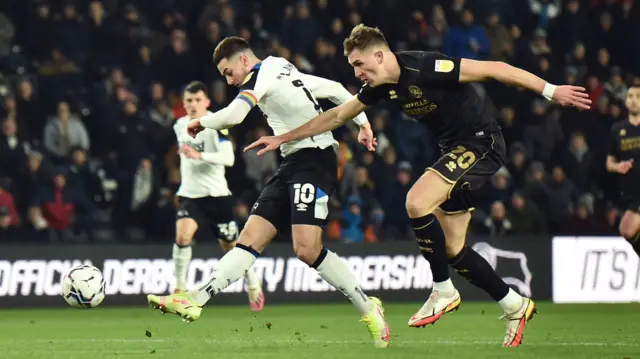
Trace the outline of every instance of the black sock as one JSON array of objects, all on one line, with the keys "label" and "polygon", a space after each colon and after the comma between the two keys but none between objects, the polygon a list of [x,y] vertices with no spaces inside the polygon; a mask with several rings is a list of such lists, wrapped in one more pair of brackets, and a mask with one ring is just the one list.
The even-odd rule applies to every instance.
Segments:
[{"label": "black sock", "polygon": [[466,279],[472,284],[482,289],[490,295],[494,300],[498,301],[504,298],[509,291],[509,287],[497,274],[487,261],[475,251],[465,245],[461,251],[454,257],[449,259],[449,263],[456,271],[459,274]]},{"label": "black sock", "polygon": [[425,216],[411,219],[416,237],[416,241],[424,258],[430,263],[434,282],[443,282],[450,278],[447,262],[445,236],[437,218],[432,213]]}]

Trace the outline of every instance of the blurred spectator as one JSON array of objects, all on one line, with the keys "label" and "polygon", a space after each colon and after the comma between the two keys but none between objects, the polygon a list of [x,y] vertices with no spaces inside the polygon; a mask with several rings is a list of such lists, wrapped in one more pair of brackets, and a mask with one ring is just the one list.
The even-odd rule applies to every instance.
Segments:
[{"label": "blurred spectator", "polygon": [[513,226],[510,219],[507,216],[506,209],[504,203],[500,201],[495,201],[491,206],[491,215],[485,219],[484,223],[484,227],[482,232],[490,236],[495,237],[502,237],[507,235],[511,233]]},{"label": "blurred spectator", "polygon": [[511,177],[513,185],[517,188],[522,188],[525,186],[528,165],[528,161],[526,149],[524,145],[519,142],[515,142],[511,147],[509,153],[510,157],[506,165],[506,167]]},{"label": "blurred spectator", "polygon": [[40,102],[38,99],[33,85],[29,79],[24,78],[19,81],[17,88],[17,123],[21,139],[36,145],[40,143],[42,129],[46,124],[46,116],[44,116]]},{"label": "blurred spectator", "polygon": [[560,0],[529,0],[529,4],[531,9],[532,14],[536,17],[536,28],[542,29],[546,30],[549,25],[550,21],[554,19],[559,15],[561,11],[560,4]]},{"label": "blurred spectator", "polygon": [[441,5],[434,5],[432,10],[431,23],[430,21],[427,33],[427,47],[429,50],[443,52],[444,44],[445,40],[449,27],[444,10]]},{"label": "blurred spectator", "polygon": [[555,166],[552,171],[552,178],[548,181],[546,189],[547,191],[547,211],[550,228],[554,233],[559,230],[572,211],[573,209],[573,204],[577,198],[578,194],[577,190],[572,182],[566,178],[564,170],[560,166]]},{"label": "blurred spectator", "polygon": [[163,62],[162,71],[164,82],[170,91],[181,91],[183,86],[185,85],[195,77],[195,61],[190,52],[190,47],[186,32],[181,29],[176,29],[171,32],[170,45],[164,51],[161,58]]},{"label": "blurred spectator", "polygon": [[385,215],[382,229],[388,238],[395,239],[405,239],[409,237],[411,227],[409,219],[406,214],[405,203],[407,194],[412,184],[411,181],[412,168],[410,164],[406,162],[400,162],[398,165],[395,180],[384,187],[381,196],[381,204]]},{"label": "blurred spectator", "polygon": [[14,228],[18,226],[20,222],[20,218],[16,207],[14,198],[11,193],[7,191],[4,184],[0,180],[0,234],[3,234],[6,230],[10,228]]},{"label": "blurred spectator", "polygon": [[501,23],[501,19],[496,11],[487,17],[486,31],[491,51],[489,58],[492,60],[499,61],[508,62],[513,55],[514,48],[513,45],[513,40],[508,30],[505,25]]},{"label": "blurred spectator", "polygon": [[532,159],[544,162],[548,162],[552,157],[557,148],[562,142],[564,138],[561,127],[555,116],[547,113],[548,105],[542,100],[536,99],[533,103],[533,112],[529,121],[531,125],[526,128],[523,137],[527,148],[527,152],[532,155]]},{"label": "blurred spectator", "polygon": [[546,222],[534,204],[530,202],[520,193],[514,193],[514,194],[511,200],[511,207],[509,213],[509,218],[512,224],[512,234],[516,235],[547,234]]},{"label": "blurred spectator", "polygon": [[119,167],[123,171],[133,171],[139,166],[141,159],[152,152],[153,144],[153,137],[150,126],[152,122],[145,120],[140,114],[136,103],[132,101],[127,101],[123,106],[123,112],[119,121],[117,119],[113,129],[115,133],[112,136],[114,140],[110,147],[111,157],[115,159]]},{"label": "blurred spectator", "polygon": [[461,57],[479,60],[484,58],[490,53],[490,44],[484,28],[475,24],[473,13],[469,10],[463,10],[461,17],[461,22],[460,26],[452,26],[446,37],[444,47],[444,52],[450,56]]},{"label": "blurred spectator", "polygon": [[615,101],[618,101],[622,103],[625,101],[628,89],[627,85],[623,81],[621,70],[619,67],[611,67],[611,76],[608,81],[604,84],[604,88],[605,92],[609,97]]},{"label": "blurred spectator", "polygon": [[15,33],[15,29],[11,21],[7,16],[0,12],[0,59],[8,56],[11,50],[11,47]]},{"label": "blurred spectator", "polygon": [[574,184],[578,190],[582,193],[589,191],[593,180],[594,171],[592,169],[592,155],[587,144],[584,134],[580,132],[576,132],[571,136],[569,145],[565,153],[562,167],[568,175],[568,177]]},{"label": "blurred spectator", "polygon": [[59,102],[57,116],[51,118],[45,128],[43,137],[46,150],[47,150],[59,164],[67,160],[73,147],[78,146],[88,151],[90,144],[89,135],[83,122],[76,115],[72,114],[68,103],[64,102]]},{"label": "blurred spectator", "polygon": [[65,171],[62,169],[57,169],[54,173],[53,177],[50,183],[42,185],[38,190],[29,210],[29,217],[32,224],[37,230],[49,228],[57,238],[68,236],[70,231],[74,223],[88,226],[94,213],[95,208],[85,195],[67,185]]},{"label": "blurred spectator", "polygon": [[68,170],[67,177],[67,182],[69,187],[79,191],[88,198],[94,201],[100,197],[102,193],[102,185],[101,180],[96,171],[95,166],[91,166],[89,162],[88,153],[82,147],[77,147],[72,150],[71,159],[71,163]]},{"label": "blurred spectator", "polygon": [[607,235],[611,233],[606,224],[601,219],[594,217],[588,206],[584,203],[579,203],[573,215],[565,223],[560,233],[565,234],[589,236],[596,235]]},{"label": "blurred spectator", "polygon": [[356,243],[364,241],[363,218],[362,211],[361,212],[362,203],[359,197],[355,196],[350,196],[347,200],[343,212],[341,224],[342,228],[342,237],[344,242],[349,243]]},{"label": "blurred spectator", "polygon": [[337,162],[338,164],[338,176],[339,182],[337,190],[337,198],[340,203],[344,203],[351,195],[357,195],[357,187],[355,166],[352,161],[353,155],[347,144],[340,141],[339,146]]},{"label": "blurred spectator", "polygon": [[511,183],[510,179],[510,175],[508,171],[504,166],[491,178],[491,186],[489,189],[489,197],[491,202],[487,204],[485,209],[489,210],[493,202],[498,201],[505,203],[507,203],[511,197],[513,189]]},{"label": "blurred spectator", "polygon": [[27,152],[29,148],[28,144],[23,142],[18,135],[15,120],[9,119],[5,119],[2,123],[2,138],[0,138],[0,178],[5,177],[9,178],[14,183],[20,183],[26,170],[27,156]]}]

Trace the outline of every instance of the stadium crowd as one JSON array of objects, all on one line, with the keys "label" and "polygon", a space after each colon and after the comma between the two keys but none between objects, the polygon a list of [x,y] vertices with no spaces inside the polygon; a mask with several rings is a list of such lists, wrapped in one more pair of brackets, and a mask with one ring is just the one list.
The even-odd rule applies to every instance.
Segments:
[{"label": "stadium crowd", "polygon": [[[534,234],[615,234],[620,214],[616,204],[615,178],[605,171],[608,132],[613,123],[625,119],[623,103],[628,83],[640,83],[640,4],[631,0],[430,0],[320,0],[298,1],[216,0],[97,0],[84,2],[63,0],[5,0],[0,2],[0,219],[1,239],[54,240],[162,239],[174,236],[175,192],[181,180],[173,121],[186,114],[181,103],[181,88],[196,78],[209,85],[213,111],[223,108],[235,95],[236,89],[227,87],[210,60],[215,47],[224,36],[239,35],[250,41],[259,56],[283,56],[303,71],[341,82],[354,94],[360,86],[342,53],[342,41],[353,26],[362,22],[380,27],[395,50],[431,50],[466,58],[505,61],[533,72],[552,83],[584,85],[596,105],[588,113],[557,107],[532,93],[490,82],[475,87],[492,99],[509,148],[509,161],[485,188],[473,217],[472,231],[496,236]],[[411,184],[438,156],[437,143],[423,126],[387,108],[377,107],[367,112],[379,142],[375,154],[356,144],[357,128],[336,130],[340,184],[331,201],[332,209],[327,234],[332,239],[353,242],[411,239],[412,234],[405,208],[405,196]],[[236,215],[242,224],[265,182],[278,166],[279,155],[271,153],[263,157],[241,152],[245,145],[270,132],[257,107],[245,122],[230,131],[236,148],[236,165],[226,171],[230,186],[237,198]]]}]

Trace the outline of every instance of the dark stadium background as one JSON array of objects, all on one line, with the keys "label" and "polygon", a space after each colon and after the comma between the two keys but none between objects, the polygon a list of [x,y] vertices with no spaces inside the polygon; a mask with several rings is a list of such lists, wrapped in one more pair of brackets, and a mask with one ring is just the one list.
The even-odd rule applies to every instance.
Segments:
[{"label": "dark stadium background", "polygon": [[[640,286],[640,260],[616,231],[621,215],[615,178],[604,170],[610,127],[625,119],[624,96],[629,84],[640,84],[640,2],[631,0],[189,0],[0,0],[0,308],[3,358],[167,357],[224,358],[384,358],[447,357],[470,359],[503,357],[501,310],[488,296],[452,273],[463,299],[462,309],[431,328],[412,331],[405,322],[427,296],[433,280],[428,265],[417,250],[404,205],[409,186],[438,157],[435,140],[424,127],[392,109],[379,106],[367,112],[380,146],[372,154],[356,143],[357,130],[353,125],[337,130],[340,186],[332,198],[325,245],[346,259],[366,291],[386,301],[386,315],[393,332],[391,351],[373,351],[359,319],[342,295],[321,281],[315,272],[294,258],[289,237],[281,236],[255,264],[263,279],[267,304],[263,313],[250,313],[240,282],[216,298],[198,322],[182,327],[175,316],[157,316],[145,307],[144,293],[172,290],[171,246],[174,239],[175,193],[180,182],[173,122],[182,115],[181,88],[194,79],[208,84],[214,112],[232,101],[238,90],[227,86],[211,62],[214,47],[224,36],[239,35],[250,41],[259,56],[285,56],[302,71],[338,81],[355,94],[360,86],[342,53],[342,40],[358,22],[381,28],[394,50],[434,50],[453,56],[505,61],[533,72],[552,83],[584,85],[595,104],[590,112],[555,106],[534,93],[489,82],[475,85],[477,90],[492,99],[508,145],[509,162],[483,190],[468,241],[516,291],[537,300],[540,314],[528,325],[523,347],[507,355],[523,358],[637,358]],[[242,153],[243,146],[270,132],[257,108],[230,134],[236,150],[236,165],[226,173],[237,200],[235,212],[240,224],[280,160],[276,152],[263,157]],[[59,293],[61,277],[71,266],[89,262],[101,269],[107,282],[107,297],[101,307],[87,311],[69,309]],[[211,239],[197,237],[188,285],[203,278],[223,253]],[[48,221],[36,214],[48,202]],[[61,120],[69,124],[67,136],[60,131]]]},{"label": "dark stadium background", "polygon": [[[168,241],[173,235],[174,193],[180,181],[172,122],[184,114],[179,95],[184,84],[196,79],[209,84],[213,111],[224,107],[235,95],[236,89],[227,87],[211,62],[212,50],[222,37],[239,34],[251,42],[260,56],[285,56],[303,71],[340,81],[354,93],[359,86],[342,53],[341,42],[352,26],[361,22],[381,27],[394,50],[435,50],[454,56],[505,61],[533,72],[551,82],[586,86],[595,104],[591,112],[559,108],[532,93],[494,83],[477,84],[477,89],[492,98],[509,147],[510,161],[485,189],[471,231],[492,236],[546,234],[615,235],[620,214],[612,179],[604,170],[608,131],[612,124],[624,118],[623,100],[627,84],[640,82],[640,8],[631,1],[510,1],[506,0],[444,1],[268,1],[137,0],[75,1],[5,0],[0,5],[0,114],[3,124],[0,167],[2,215],[10,218],[1,233],[3,241]],[[373,157],[355,142],[354,127],[338,130],[341,185],[332,198],[332,220],[326,233],[332,241],[367,242],[411,239],[403,202],[410,184],[438,154],[428,130],[393,110],[377,107],[368,113],[381,144]],[[259,158],[252,153],[242,154],[242,147],[265,132],[266,124],[256,109],[244,123],[231,131],[237,152],[236,166],[228,170],[229,182],[238,200],[237,217],[243,222],[255,198],[279,161],[277,153]],[[67,178],[62,202],[75,204],[75,213],[60,209],[59,220],[45,228],[29,213],[53,195],[52,179],[56,174]],[[71,117],[68,139],[57,130],[60,116]],[[133,184],[137,173],[152,189],[148,193]]]}]

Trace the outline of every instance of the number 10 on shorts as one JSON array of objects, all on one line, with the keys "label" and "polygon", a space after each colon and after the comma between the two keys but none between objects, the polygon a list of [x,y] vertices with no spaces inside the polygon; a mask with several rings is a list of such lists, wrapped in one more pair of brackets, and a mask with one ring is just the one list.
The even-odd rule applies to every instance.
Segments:
[{"label": "number 10 on shorts", "polygon": [[[298,205],[300,203],[304,204],[308,204],[312,203],[315,197],[315,188],[312,184],[308,183],[303,184],[297,183],[293,185],[294,191],[294,204]],[[297,210],[301,210],[299,205],[299,209]],[[306,206],[303,207],[306,209]]]}]

